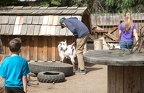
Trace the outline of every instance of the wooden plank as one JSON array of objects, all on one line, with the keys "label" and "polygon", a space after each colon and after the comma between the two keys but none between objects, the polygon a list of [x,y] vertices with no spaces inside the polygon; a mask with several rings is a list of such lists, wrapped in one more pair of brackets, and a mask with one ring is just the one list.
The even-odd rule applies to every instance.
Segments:
[{"label": "wooden plank", "polygon": [[115,66],[108,66],[108,85],[109,83],[108,88],[108,93],[116,93],[115,90],[115,83],[116,83],[114,79],[115,79],[115,72],[116,74],[115,70]]},{"label": "wooden plank", "polygon": [[40,31],[39,35],[45,35],[47,31],[47,26],[46,25],[42,25]]},{"label": "wooden plank", "polygon": [[117,27],[112,27],[112,29],[111,27],[109,31],[108,29],[108,33],[110,34],[117,30],[119,28]]},{"label": "wooden plank", "polygon": [[3,34],[8,35],[9,35],[10,27],[10,25],[6,25],[5,33]]},{"label": "wooden plank", "polygon": [[40,16],[39,23],[39,24],[43,24],[43,20],[44,16]]},{"label": "wooden plank", "polygon": [[9,23],[7,24],[15,24],[16,18],[16,16],[9,16]]},{"label": "wooden plank", "polygon": [[47,25],[49,21],[49,16],[44,16],[43,19],[43,25]]},{"label": "wooden plank", "polygon": [[34,28],[34,35],[39,35],[40,27],[40,25],[35,25]]},{"label": "wooden plank", "polygon": [[27,36],[26,47],[26,52],[27,50],[26,55],[26,59],[29,60],[30,60],[30,36]]},{"label": "wooden plank", "polygon": [[12,35],[14,31],[14,25],[10,25],[10,28],[9,35]]},{"label": "wooden plank", "polygon": [[0,23],[3,24],[8,24],[9,20],[9,16],[1,16],[2,18],[1,17],[1,22]]},{"label": "wooden plank", "polygon": [[20,16],[17,16],[16,18],[15,25],[18,25],[20,22]]},{"label": "wooden plank", "polygon": [[60,26],[56,26],[55,30],[55,34],[56,36],[60,34],[60,31],[61,27]]},{"label": "wooden plank", "polygon": [[[140,73],[140,77],[141,77],[140,80],[141,80],[140,83],[140,87],[141,91],[139,92],[143,92],[144,90],[144,83],[143,85],[144,79],[144,74],[142,73]],[[142,65],[141,70],[140,72],[143,72],[144,70],[144,65],[143,67]]]},{"label": "wooden plank", "polygon": [[21,33],[19,34],[24,35],[26,35],[28,27],[27,29],[27,25],[22,25]]},{"label": "wooden plank", "polygon": [[29,62],[30,60],[34,60],[34,39],[35,37],[34,36],[30,36],[29,42],[30,42],[29,44],[30,48],[29,46],[30,51],[29,49],[30,54],[29,52],[30,55],[29,58]]},{"label": "wooden plank", "polygon": [[1,29],[1,33],[0,34],[4,34],[6,27],[6,25],[2,25]]},{"label": "wooden plank", "polygon": [[33,16],[32,19],[32,24],[38,24],[39,22],[40,17],[38,16]]},{"label": "wooden plank", "polygon": [[118,67],[115,68],[117,69],[114,69],[116,73],[115,72],[116,76],[115,79],[116,83],[115,87],[116,89],[115,93],[123,93],[123,87],[124,89],[123,82],[123,76],[124,78],[123,73],[124,75],[123,71],[123,67],[122,66],[118,66]]},{"label": "wooden plank", "polygon": [[21,31],[21,29],[22,25],[16,25],[15,24],[14,29],[13,35],[20,35]]},{"label": "wooden plank", "polygon": [[48,37],[44,36],[44,41],[43,54],[43,58],[44,60],[42,61],[47,61],[48,52],[47,43],[48,45],[47,38]]},{"label": "wooden plank", "polygon": [[45,35],[49,35],[50,37],[51,33],[51,28],[50,30],[51,26],[46,26],[46,31]]},{"label": "wooden plank", "polygon": [[52,52],[53,54],[52,47],[52,37],[50,36],[47,37],[48,42],[47,46],[48,50],[47,48],[48,52],[47,60],[50,61],[52,60]]},{"label": "wooden plank", "polygon": [[56,47],[55,49],[56,43],[56,37],[53,36],[52,39],[53,43],[52,41],[52,61],[56,61],[56,58],[55,60],[56,56]]},{"label": "wooden plank", "polygon": [[26,20],[27,24],[31,24],[32,22],[32,16],[27,16],[27,22]]},{"label": "wooden plank", "polygon": [[38,38],[38,62],[39,60],[42,61],[43,59],[43,44],[45,43],[41,42],[44,40],[44,37],[42,36]]},{"label": "wooden plank", "polygon": [[58,25],[59,19],[58,21],[58,16],[55,15],[53,21],[53,25]]},{"label": "wooden plank", "polygon": [[34,37],[34,48],[33,57],[35,61],[38,61],[38,37],[36,37],[38,36]]},{"label": "wooden plank", "polygon": [[21,26],[24,22],[24,16],[20,16],[20,20],[19,24],[21,24]]},{"label": "wooden plank", "polygon": [[130,67],[124,67],[124,93],[132,93],[133,84],[132,81],[132,75],[133,77],[132,72],[132,67],[128,66]]},{"label": "wooden plank", "polygon": [[34,31],[34,25],[28,25],[27,28],[27,35],[33,35]]},{"label": "wooden plank", "polygon": [[51,34],[50,35],[54,36],[56,34],[55,31],[56,27],[54,26],[50,26]]},{"label": "wooden plank", "polygon": [[49,15],[49,18],[48,25],[52,25],[53,24],[54,16],[53,15]]},{"label": "wooden plank", "polygon": [[140,86],[141,78],[140,74],[141,72],[141,67],[136,67],[135,65],[132,69],[133,71],[133,72],[132,76],[133,74],[132,79],[132,85],[133,83],[132,90],[133,92],[131,93],[140,93],[141,91],[140,92],[141,89],[140,88],[141,84]]}]

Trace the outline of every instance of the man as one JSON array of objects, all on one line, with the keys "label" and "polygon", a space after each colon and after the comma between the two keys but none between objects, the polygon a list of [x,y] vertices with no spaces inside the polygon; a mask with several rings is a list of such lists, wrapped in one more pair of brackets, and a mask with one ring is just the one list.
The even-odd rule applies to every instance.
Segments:
[{"label": "man", "polygon": [[88,29],[85,24],[80,21],[75,17],[73,17],[69,18],[65,19],[67,18],[61,18],[59,22],[61,26],[61,28],[67,27],[73,34],[76,40],[76,51],[78,62],[78,70],[74,73],[77,74],[86,74],[85,66],[83,58],[83,52],[84,46],[86,43],[89,36],[90,31]]}]

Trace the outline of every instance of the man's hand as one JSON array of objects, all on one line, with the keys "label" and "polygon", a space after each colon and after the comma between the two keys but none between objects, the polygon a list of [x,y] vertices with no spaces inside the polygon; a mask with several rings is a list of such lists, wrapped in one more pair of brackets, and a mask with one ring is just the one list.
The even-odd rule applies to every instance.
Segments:
[{"label": "man's hand", "polygon": [[74,46],[75,44],[75,42],[74,42],[70,45]]}]

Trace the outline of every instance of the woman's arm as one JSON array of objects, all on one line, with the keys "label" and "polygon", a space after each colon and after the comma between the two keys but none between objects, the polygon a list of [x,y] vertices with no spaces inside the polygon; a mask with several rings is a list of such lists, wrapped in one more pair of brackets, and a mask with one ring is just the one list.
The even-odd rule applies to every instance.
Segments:
[{"label": "woman's arm", "polygon": [[25,93],[27,92],[27,76],[23,76],[22,78],[24,90]]},{"label": "woman's arm", "polygon": [[138,35],[136,29],[133,30],[136,41],[138,40]]},{"label": "woman's arm", "polygon": [[119,34],[118,41],[120,41],[121,37],[121,32],[122,34],[121,30],[119,30]]}]

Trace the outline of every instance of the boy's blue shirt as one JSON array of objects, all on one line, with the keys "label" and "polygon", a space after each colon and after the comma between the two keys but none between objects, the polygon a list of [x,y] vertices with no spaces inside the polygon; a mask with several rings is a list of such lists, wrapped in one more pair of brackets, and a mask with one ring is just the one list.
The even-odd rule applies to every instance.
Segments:
[{"label": "boy's blue shirt", "polygon": [[5,80],[5,86],[10,87],[23,87],[22,77],[25,76],[30,72],[27,61],[25,61],[27,60],[23,58],[17,55],[18,56],[14,56],[6,57],[3,61],[0,67],[0,76],[2,76]]}]

